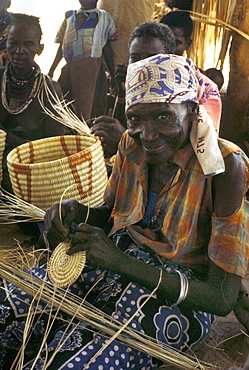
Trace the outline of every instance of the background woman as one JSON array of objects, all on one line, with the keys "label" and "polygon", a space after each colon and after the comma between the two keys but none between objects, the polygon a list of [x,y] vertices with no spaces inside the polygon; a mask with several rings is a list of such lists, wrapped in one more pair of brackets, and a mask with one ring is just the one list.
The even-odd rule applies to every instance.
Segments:
[{"label": "background woman", "polygon": [[[43,80],[43,76],[38,65],[34,61],[35,55],[40,55],[43,49],[41,42],[42,33],[38,18],[24,14],[11,14],[11,22],[7,38],[7,53],[9,61],[7,67],[0,70],[1,85],[0,116],[0,128],[7,133],[3,164],[3,176],[2,187],[11,192],[11,188],[7,171],[6,158],[7,154],[15,147],[29,141],[62,134],[65,130],[63,126],[46,115],[39,103],[38,98],[38,94],[44,89]],[[61,89],[59,84],[46,77],[46,81],[52,93],[62,97]],[[45,98],[45,105],[51,108]]]}]

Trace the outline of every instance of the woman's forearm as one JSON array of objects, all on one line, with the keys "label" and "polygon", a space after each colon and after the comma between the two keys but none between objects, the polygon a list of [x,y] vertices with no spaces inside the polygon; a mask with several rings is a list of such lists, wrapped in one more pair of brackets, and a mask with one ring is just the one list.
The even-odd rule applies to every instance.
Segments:
[{"label": "woman's forearm", "polygon": [[52,64],[48,73],[49,76],[52,77],[53,77],[54,72],[62,58],[62,46],[61,43],[58,49],[54,60]]},{"label": "woman's forearm", "polygon": [[[188,279],[189,287],[187,296],[182,304],[194,309],[210,313],[221,316],[225,316],[234,308],[239,291],[241,278],[237,275],[231,274],[225,272],[217,266],[212,266],[212,272],[210,277],[205,282],[192,279]],[[132,281],[135,281],[151,290],[154,290],[160,279],[160,270],[143,262],[129,256],[126,256],[117,269],[119,274],[125,276]],[[158,297],[164,300],[173,304],[178,300],[181,288],[179,274],[175,273],[170,273],[163,271],[161,281],[157,293]]]}]

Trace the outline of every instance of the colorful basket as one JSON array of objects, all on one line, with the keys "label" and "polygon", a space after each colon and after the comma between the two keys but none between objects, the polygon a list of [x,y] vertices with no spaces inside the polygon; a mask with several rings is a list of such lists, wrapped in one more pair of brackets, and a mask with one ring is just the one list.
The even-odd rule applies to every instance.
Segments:
[{"label": "colorful basket", "polygon": [[20,198],[44,210],[51,206],[55,202],[60,201],[64,192],[63,199],[74,199],[82,203],[91,207],[99,206],[103,204],[103,196],[107,181],[107,172],[101,143],[99,139],[91,135],[87,136],[67,136],[50,137],[26,143],[17,147],[10,152],[7,157],[7,164],[12,187],[15,195]]},{"label": "colorful basket", "polygon": [[0,131],[0,184],[1,186],[2,178],[2,164],[3,154],[5,149],[6,133],[5,131],[1,130]]}]

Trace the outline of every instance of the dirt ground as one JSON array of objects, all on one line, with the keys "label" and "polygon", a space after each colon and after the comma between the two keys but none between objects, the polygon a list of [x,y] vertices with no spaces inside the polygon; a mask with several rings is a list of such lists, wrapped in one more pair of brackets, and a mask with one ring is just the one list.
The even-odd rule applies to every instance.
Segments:
[{"label": "dirt ground", "polygon": [[[235,366],[242,367],[249,353],[249,333],[245,332],[244,328],[237,320],[233,313],[224,318],[217,318],[213,325],[211,332],[201,344],[197,346],[192,354],[200,361],[204,361],[212,365],[213,368],[219,370],[227,370],[231,366]],[[12,248],[17,245],[16,239],[20,242],[30,239],[30,235],[23,232],[17,225],[1,226],[0,227],[0,247],[7,247]],[[160,370],[176,370],[178,368],[171,365],[164,365]],[[245,280],[249,287],[249,274],[248,274]]]}]

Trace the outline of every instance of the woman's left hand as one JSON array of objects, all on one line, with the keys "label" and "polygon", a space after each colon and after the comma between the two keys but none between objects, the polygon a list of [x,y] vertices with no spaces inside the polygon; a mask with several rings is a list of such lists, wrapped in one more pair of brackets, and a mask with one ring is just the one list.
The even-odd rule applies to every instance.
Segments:
[{"label": "woman's left hand", "polygon": [[87,259],[90,263],[103,269],[111,271],[118,272],[120,267],[126,258],[125,254],[108,238],[103,230],[84,223],[80,223],[77,227],[74,232],[74,236],[71,243],[71,248],[67,251],[68,255],[71,255],[77,252],[82,251],[87,251]]}]

